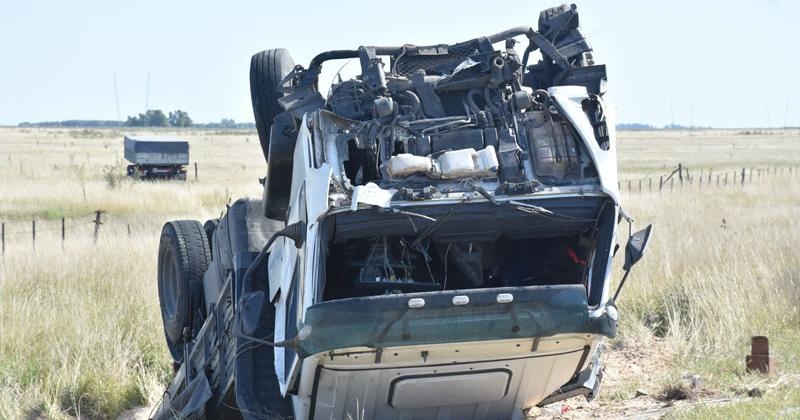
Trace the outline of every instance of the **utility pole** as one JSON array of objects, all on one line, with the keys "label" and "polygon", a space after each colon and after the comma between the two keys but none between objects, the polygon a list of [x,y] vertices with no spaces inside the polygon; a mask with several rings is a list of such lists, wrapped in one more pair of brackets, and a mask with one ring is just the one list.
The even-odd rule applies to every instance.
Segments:
[{"label": "utility pole", "polygon": [[149,108],[149,95],[150,89],[151,73],[148,69],[147,76],[146,88],[145,107],[145,112],[150,109]]},{"label": "utility pole", "polygon": [[114,90],[115,95],[116,111],[116,116],[118,121],[122,120],[121,119],[120,112],[120,108],[118,92],[118,87],[116,73],[114,70],[113,74]]},{"label": "utility pole", "polygon": [[770,109],[769,102],[767,99],[766,104],[766,127],[764,128],[769,128],[771,124],[770,119]]},{"label": "utility pole", "polygon": [[783,127],[786,128],[788,127],[787,120],[788,122],[789,105],[789,101],[787,100],[785,104],[785,110],[784,114]]},{"label": "utility pole", "polygon": [[674,101],[670,100],[670,125],[671,127],[669,128],[674,128],[674,121],[675,123],[674,117],[674,113],[673,102]]}]

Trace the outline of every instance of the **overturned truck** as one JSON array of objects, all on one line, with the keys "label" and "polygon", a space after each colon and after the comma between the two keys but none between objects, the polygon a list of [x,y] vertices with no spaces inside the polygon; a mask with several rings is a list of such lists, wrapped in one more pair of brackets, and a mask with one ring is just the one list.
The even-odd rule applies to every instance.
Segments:
[{"label": "overturned truck", "polygon": [[[617,310],[609,289],[618,223],[631,220],[620,207],[613,116],[603,100],[606,67],[593,63],[590,46],[579,30],[576,7],[562,6],[542,11],[537,28],[521,27],[451,45],[372,47],[325,52],[315,57],[307,68],[295,65],[285,49],[267,50],[252,57],[250,78],[254,111],[267,168],[262,199],[236,200],[220,220],[174,221],[164,225],[159,252],[159,294],[167,343],[175,362],[175,376],[155,417],[344,419],[348,418],[522,418],[526,409],[579,395],[591,398],[598,392],[602,374],[599,344],[616,333]],[[360,75],[334,84],[326,98],[319,91],[319,74],[326,61],[358,58]],[[642,255],[650,227],[631,236],[625,251],[625,274]]]}]

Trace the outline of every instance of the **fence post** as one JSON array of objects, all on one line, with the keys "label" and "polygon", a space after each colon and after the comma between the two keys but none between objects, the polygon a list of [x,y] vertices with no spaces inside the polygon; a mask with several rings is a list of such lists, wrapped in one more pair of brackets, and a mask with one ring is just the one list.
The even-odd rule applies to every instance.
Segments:
[{"label": "fence post", "polygon": [[719,186],[720,180],[720,176],[718,173],[716,176],[716,186]]},{"label": "fence post", "polygon": [[642,192],[642,181],[640,178],[638,181],[638,191],[640,195]]},{"label": "fence post", "polygon": [[36,221],[34,220],[32,220],[32,246],[35,251],[36,245]]},{"label": "fence post", "polygon": [[2,254],[4,257],[5,251],[5,223],[3,222],[0,226],[0,236],[2,244]]},{"label": "fence post", "polygon": [[630,194],[631,190],[631,181],[629,180],[627,180],[627,185],[628,191]]},{"label": "fence post", "polygon": [[95,218],[93,221],[94,225],[95,223],[94,234],[94,242],[96,245],[99,235],[100,226],[103,224],[101,219],[101,215],[105,212],[102,210],[96,210],[95,213]]},{"label": "fence post", "polygon": [[659,192],[661,192],[663,188],[663,175],[660,176],[659,187]]},{"label": "fence post", "polygon": [[707,183],[708,184],[710,185],[711,183],[712,171],[710,167],[708,174]]},{"label": "fence post", "polygon": [[722,185],[726,186],[728,181],[728,174],[726,171],[724,178],[724,184]]},{"label": "fence post", "polygon": [[650,192],[652,192],[652,178],[648,177],[649,191]]},{"label": "fence post", "polygon": [[679,180],[682,187],[683,181],[683,170],[682,163],[679,163],[678,166],[678,170]]},{"label": "fence post", "polygon": [[61,219],[61,240],[62,250],[64,249],[65,235],[65,219],[63,216]]},{"label": "fence post", "polygon": [[742,168],[741,175],[741,185],[744,185],[746,173],[746,169],[744,168]]},{"label": "fence post", "polygon": [[129,238],[131,235],[131,230],[129,222],[127,225],[127,232]]},{"label": "fence post", "polygon": [[195,180],[199,179],[198,178],[198,166],[197,162],[194,162],[194,168]]}]

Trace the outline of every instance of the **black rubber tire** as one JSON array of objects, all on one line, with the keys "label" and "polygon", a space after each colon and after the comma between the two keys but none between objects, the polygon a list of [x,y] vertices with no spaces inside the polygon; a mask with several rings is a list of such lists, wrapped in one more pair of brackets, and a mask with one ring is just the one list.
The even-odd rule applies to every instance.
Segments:
[{"label": "black rubber tire", "polygon": [[267,166],[267,172],[264,184],[264,213],[266,217],[283,221],[288,207],[292,176],[294,147],[297,134],[293,131],[295,122],[292,116],[284,112],[277,100],[283,96],[279,83],[294,69],[294,62],[286,49],[272,49],[257,53],[251,58],[250,76],[251,96],[258,135]]},{"label": "black rubber tire", "polygon": [[183,358],[183,330],[189,327],[194,335],[198,332],[205,318],[205,310],[203,286],[203,277],[211,260],[211,253],[205,230],[199,221],[190,220],[168,221],[162,229],[158,257],[158,288],[161,311],[167,345],[175,362],[181,362]]},{"label": "black rubber tire", "polygon": [[287,49],[280,48],[262,51],[252,56],[250,67],[250,80],[251,98],[256,126],[263,154],[267,163],[269,159],[269,146],[270,132],[275,116],[284,111],[277,101],[284,95],[278,84],[291,72],[295,65]]}]

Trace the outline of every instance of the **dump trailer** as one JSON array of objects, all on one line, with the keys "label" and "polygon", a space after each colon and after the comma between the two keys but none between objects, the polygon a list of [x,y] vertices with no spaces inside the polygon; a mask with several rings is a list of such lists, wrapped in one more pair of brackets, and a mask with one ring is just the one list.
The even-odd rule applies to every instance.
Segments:
[{"label": "dump trailer", "polygon": [[189,145],[187,140],[176,138],[141,137],[124,136],[124,158],[133,164],[127,166],[127,175],[134,178],[147,180],[164,179],[186,180],[186,166],[189,162]]},{"label": "dump trailer", "polygon": [[[267,163],[261,198],[240,199],[230,204],[221,219],[169,221],[163,228],[158,253],[158,290],[166,340],[176,371],[154,418],[435,419],[523,419],[527,409],[581,395],[591,400],[600,391],[602,340],[616,335],[618,314],[611,285],[617,238],[626,233],[624,275],[642,257],[651,228],[632,233],[632,220],[622,208],[618,186],[614,112],[604,99],[606,68],[593,62],[590,45],[579,30],[576,6],[561,6],[542,11],[537,28],[519,27],[453,44],[370,46],[319,53],[306,68],[294,63],[285,48],[256,53],[251,62],[251,94],[260,143]],[[355,77],[335,83],[324,98],[318,78],[325,62],[358,59],[362,71]]]}]

